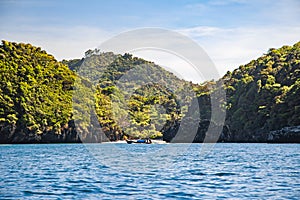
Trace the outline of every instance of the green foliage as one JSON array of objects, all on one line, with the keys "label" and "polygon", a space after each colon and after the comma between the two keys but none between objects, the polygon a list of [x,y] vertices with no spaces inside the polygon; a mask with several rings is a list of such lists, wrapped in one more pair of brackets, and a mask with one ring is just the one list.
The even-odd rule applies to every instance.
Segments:
[{"label": "green foliage", "polygon": [[52,130],[59,135],[61,127],[68,123],[72,115],[72,107],[71,103],[72,97],[72,86],[75,79],[75,74],[64,65],[56,61],[53,56],[48,54],[39,48],[31,46],[30,44],[20,44],[3,41],[0,47],[0,53],[1,57],[0,64],[0,78],[1,82],[0,89],[0,116],[2,124],[16,124],[19,131],[20,129],[38,134]]},{"label": "green foliage", "polygon": [[[220,81],[208,81],[201,84],[195,84],[181,80],[174,75],[155,64],[133,56],[129,54],[117,55],[111,52],[100,52],[96,50],[90,50],[86,52],[87,58],[58,61],[40,48],[27,44],[2,41],[0,48],[0,127],[2,132],[8,126],[15,133],[19,132],[26,136],[54,135],[58,136],[69,137],[72,127],[68,127],[74,119],[77,124],[77,131],[83,134],[83,138],[88,138],[93,141],[95,135],[87,135],[91,132],[96,132],[95,121],[89,114],[94,113],[96,121],[100,123],[102,130],[110,140],[116,140],[124,138],[139,138],[144,137],[161,138],[179,126],[181,120],[189,110],[189,103],[193,96],[185,89],[191,87],[196,95],[198,100],[200,111],[200,120],[207,122],[211,117],[211,96]],[[300,125],[300,41],[293,46],[284,46],[278,49],[270,49],[267,54],[240,67],[232,72],[227,72],[222,79],[223,87],[227,92],[227,102],[219,102],[227,110],[226,125],[234,136],[252,140],[254,132],[274,130],[287,126]],[[15,137],[5,131],[5,137],[11,137]],[[73,95],[75,87],[77,94],[75,99]],[[128,74],[136,80],[131,80]]]},{"label": "green foliage", "polygon": [[235,70],[231,73],[227,73],[223,78],[227,91],[228,107],[226,123],[230,126],[232,132],[236,133],[243,133],[245,137],[249,139],[254,132],[260,130],[275,130],[287,126],[299,125],[300,113],[296,111],[300,102],[300,91],[298,86],[300,78],[299,71],[300,67],[299,63],[300,59],[300,41],[293,46],[284,46],[278,49],[270,49],[268,53],[256,60],[251,61],[250,63]]},{"label": "green foliage", "polygon": [[[142,59],[134,57],[130,54],[118,55],[112,55],[105,53],[98,55],[94,55],[85,59],[89,65],[86,69],[83,67],[79,73],[85,76],[90,69],[94,69],[93,76],[95,78],[96,92],[95,100],[96,112],[102,129],[109,138],[113,140],[127,136],[125,138],[162,137],[162,133],[165,126],[169,126],[176,121],[180,120],[183,114],[178,106],[180,101],[184,107],[185,100],[179,96],[175,96],[172,91],[164,86],[166,84],[177,90],[183,90],[185,86],[186,82],[177,78],[174,75],[151,62],[146,61]],[[98,61],[103,55],[112,62],[101,66],[97,66]],[[107,56],[112,56],[115,60],[107,58]],[[163,85],[161,80],[165,81]]]}]

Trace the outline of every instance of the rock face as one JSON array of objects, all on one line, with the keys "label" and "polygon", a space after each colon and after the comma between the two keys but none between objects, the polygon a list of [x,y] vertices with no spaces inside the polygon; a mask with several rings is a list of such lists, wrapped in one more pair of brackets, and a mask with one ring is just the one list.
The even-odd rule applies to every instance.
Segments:
[{"label": "rock face", "polygon": [[[228,126],[224,126],[223,131],[220,136],[218,140],[218,142],[232,143],[300,143],[300,126],[285,127],[279,130],[271,131],[267,132],[259,131],[256,133],[252,133],[251,137],[247,137],[242,133],[235,135],[232,134]],[[196,137],[195,137],[193,142],[196,143],[200,143],[204,142],[204,141],[206,134],[207,129],[209,125],[208,121],[200,123]],[[164,138],[164,140],[168,142],[172,142],[172,136],[176,135],[176,129],[169,130],[169,131]],[[179,142],[186,142],[184,141],[176,141]],[[178,126],[177,129],[178,131]]]},{"label": "rock face", "polygon": [[285,127],[279,130],[273,131],[272,131],[268,133],[267,142],[276,143],[300,143],[300,126],[295,126],[291,127]]},{"label": "rock face", "polygon": [[[107,142],[108,140],[104,133],[100,130],[92,131],[85,131],[80,129],[76,129],[76,127],[73,120],[70,120],[67,126],[61,128],[59,133],[55,133],[54,131],[45,131],[38,134],[31,132],[26,129],[22,129],[18,128],[15,124],[6,124],[0,123],[0,143],[22,144],[39,143],[94,143]],[[89,133],[93,132],[93,134]]]}]

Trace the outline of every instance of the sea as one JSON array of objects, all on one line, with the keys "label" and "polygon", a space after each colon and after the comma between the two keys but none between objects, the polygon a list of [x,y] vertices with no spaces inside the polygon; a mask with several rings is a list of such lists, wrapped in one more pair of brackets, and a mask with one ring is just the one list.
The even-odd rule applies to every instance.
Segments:
[{"label": "sea", "polygon": [[100,144],[42,144],[0,145],[0,199],[118,199],[246,199],[300,199],[300,144],[265,144],[229,143],[207,144],[145,144],[105,143]]}]

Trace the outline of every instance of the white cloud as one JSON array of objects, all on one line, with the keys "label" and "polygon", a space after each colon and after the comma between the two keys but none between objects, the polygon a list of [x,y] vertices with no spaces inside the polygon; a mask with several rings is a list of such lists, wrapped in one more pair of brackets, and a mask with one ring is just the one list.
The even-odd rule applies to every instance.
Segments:
[{"label": "white cloud", "polygon": [[193,36],[194,38],[194,36],[198,37],[203,36],[215,35],[216,33],[224,31],[225,30],[217,27],[201,26],[200,27],[196,27],[187,29],[179,30],[179,32],[188,36]]},{"label": "white cloud", "polygon": [[55,56],[56,59],[60,60],[64,59],[79,58],[83,57],[86,50],[96,48],[103,41],[109,38],[112,35],[107,32],[97,28],[81,26],[71,27],[57,27],[53,26],[41,27],[34,27],[20,26],[18,27],[7,27],[7,29],[0,29],[0,35],[1,39],[19,42],[30,43],[36,46],[39,46],[46,50],[49,53]]},{"label": "white cloud", "polygon": [[300,40],[299,36],[300,34],[300,27],[251,27],[233,28],[203,27],[195,27],[190,29],[178,30],[183,34],[195,39],[199,45],[204,48],[215,64],[221,75],[227,72],[225,71],[236,69],[240,64],[245,64],[254,59],[266,53],[269,48],[278,48],[284,45],[292,45]]},{"label": "white cloud", "polygon": [[194,66],[187,62],[183,59],[174,54],[171,54],[170,52],[162,51],[158,50],[160,49],[148,49],[144,50],[140,50],[131,52],[134,56],[140,57],[154,62],[169,71],[176,75],[179,78],[198,83],[205,81],[203,76],[194,68]]},{"label": "white cloud", "polygon": [[[296,26],[286,27],[279,25],[277,27],[273,26],[267,27],[253,27],[225,28],[205,26],[201,26],[187,29],[182,29],[177,31],[196,41],[207,53],[215,64],[221,76],[227,71],[235,69],[241,64],[245,64],[267,52],[270,47],[278,48],[284,45],[291,45],[299,41],[300,27]],[[59,60],[63,59],[80,58],[84,56],[84,52],[88,49],[98,47],[104,41],[116,34],[96,28],[80,26],[68,28],[69,27],[41,27],[37,28],[22,26],[17,27],[6,27],[6,29],[0,29],[0,37],[5,40],[29,43],[40,46]],[[152,52],[145,53],[140,55],[157,63],[172,68],[184,78],[198,82],[203,80],[195,80],[194,73],[186,68],[189,64],[185,64],[180,61],[165,55],[159,55]],[[181,67],[175,67],[179,65]]]},{"label": "white cloud", "polygon": [[232,3],[241,4],[247,3],[247,0],[212,0],[208,1],[208,4],[214,6],[222,6],[232,4]]}]

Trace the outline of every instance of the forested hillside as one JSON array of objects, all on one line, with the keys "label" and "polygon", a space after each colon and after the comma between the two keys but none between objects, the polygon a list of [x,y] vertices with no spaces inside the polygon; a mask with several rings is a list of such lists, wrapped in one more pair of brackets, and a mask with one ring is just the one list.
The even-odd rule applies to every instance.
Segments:
[{"label": "forested hillside", "polygon": [[272,130],[278,130],[284,127],[300,125],[300,41],[292,46],[284,46],[278,49],[271,49],[264,55],[256,60],[252,60],[249,64],[242,65],[231,73],[229,72],[222,78],[226,85],[227,97],[227,117],[226,124],[230,127],[231,135],[229,140],[246,141],[257,141],[266,140],[267,133]]},{"label": "forested hillside", "polygon": [[[0,143],[34,143],[65,142],[71,142],[92,141],[93,138],[88,135],[86,130],[75,129],[73,114],[72,99],[74,87],[74,82],[76,79],[82,84],[76,84],[83,90],[90,91],[90,86],[87,80],[79,78],[73,71],[40,48],[27,44],[2,41],[0,48],[0,79],[1,83],[0,88]],[[81,113],[87,112],[87,108],[77,104]]]},{"label": "forested hillside", "polygon": [[[72,108],[71,104],[72,96],[72,88],[75,78],[75,74],[64,65],[56,61],[54,57],[48,54],[40,48],[21,43],[20,44],[3,41],[0,47],[0,78],[1,82],[0,89],[0,142],[15,142],[19,143],[26,142],[36,142],[41,140],[42,135],[53,134],[60,135],[63,127],[68,127],[72,116]],[[47,137],[51,142],[51,137]]]},{"label": "forested hillside", "polygon": [[140,58],[134,57],[130,54],[116,55],[110,52],[98,52],[88,51],[91,55],[82,60],[63,61],[71,67],[81,65],[76,70],[80,76],[91,80],[95,88],[95,107],[99,122],[106,136],[111,140],[117,140],[125,138],[162,138],[165,130],[173,124],[179,121],[187,108],[189,101],[185,93],[181,93],[187,89],[192,90],[191,83],[178,79],[176,76],[153,63]]},{"label": "forested hillside", "polygon": [[[228,102],[219,102],[227,113],[223,131],[219,141],[230,142],[300,142],[300,129],[297,133],[300,122],[300,41],[293,46],[284,46],[278,49],[271,49],[261,57],[226,74],[220,81],[208,81],[202,84],[195,84],[182,80],[154,63],[133,56],[129,54],[120,55],[110,52],[88,51],[85,58],[80,59],[57,61],[54,57],[37,47],[27,44],[3,41],[0,47],[0,143],[78,142],[99,142],[108,140],[118,140],[126,138],[162,138],[167,141],[171,141],[176,134],[184,117],[192,112],[199,116],[187,119],[198,124],[198,132],[193,142],[202,142],[205,136],[206,130],[211,123],[211,94],[222,81]],[[198,113],[189,107],[193,97],[197,100],[200,109]],[[102,126],[100,130],[92,123],[94,119]],[[93,104],[92,108],[82,102]]]}]

